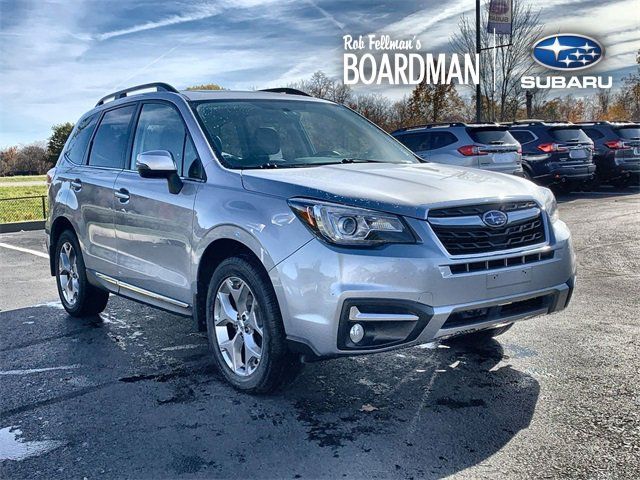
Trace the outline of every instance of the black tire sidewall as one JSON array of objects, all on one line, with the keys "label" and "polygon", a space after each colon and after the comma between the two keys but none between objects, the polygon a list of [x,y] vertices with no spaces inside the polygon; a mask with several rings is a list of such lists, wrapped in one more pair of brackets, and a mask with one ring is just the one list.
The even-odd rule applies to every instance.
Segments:
[{"label": "black tire sidewall", "polygon": [[[83,256],[76,236],[68,230],[60,235],[57,242],[55,252],[55,270],[56,282],[60,299],[63,306],[68,313],[73,316],[81,316],[87,301],[88,289],[88,284]],[[72,306],[67,303],[62,292],[59,274],[59,264],[60,252],[62,245],[68,241],[73,246],[76,256],[76,263],[78,274],[79,291],[76,303]]]},{"label": "black tire sidewall", "polygon": [[[278,305],[273,303],[274,296],[271,285],[259,269],[248,258],[240,257],[231,257],[220,264],[212,276],[207,293],[206,314],[207,333],[211,349],[218,368],[232,385],[241,390],[250,391],[261,391],[271,373],[270,371],[274,366],[274,343],[282,339],[283,332],[281,328],[282,322]],[[259,365],[253,373],[245,378],[236,374],[229,368],[220,351],[217,340],[214,325],[214,309],[216,293],[224,280],[231,276],[239,278],[247,283],[257,301],[263,329],[262,353]]]}]

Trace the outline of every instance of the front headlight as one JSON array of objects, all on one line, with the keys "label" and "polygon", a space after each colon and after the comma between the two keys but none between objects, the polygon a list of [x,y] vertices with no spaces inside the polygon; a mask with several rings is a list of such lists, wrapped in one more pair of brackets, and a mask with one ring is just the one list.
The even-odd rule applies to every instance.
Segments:
[{"label": "front headlight", "polygon": [[401,218],[395,215],[355,207],[351,207],[305,199],[292,199],[288,201],[290,207],[300,220],[312,231],[321,238],[333,244],[349,246],[372,246],[393,243],[415,243],[415,237],[409,228]]},{"label": "front headlight", "polygon": [[552,191],[547,188],[541,187],[541,191],[543,196],[544,204],[544,210],[546,211],[549,218],[552,223],[559,219],[558,210],[556,199]]}]

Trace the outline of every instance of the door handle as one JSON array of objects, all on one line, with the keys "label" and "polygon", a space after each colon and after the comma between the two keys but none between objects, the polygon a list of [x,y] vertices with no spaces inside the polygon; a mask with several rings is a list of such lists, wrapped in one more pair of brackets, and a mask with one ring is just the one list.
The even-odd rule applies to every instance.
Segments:
[{"label": "door handle", "polygon": [[127,190],[123,188],[119,189],[114,192],[115,197],[119,199],[121,203],[125,203],[129,201],[130,197],[128,190]]},{"label": "door handle", "polygon": [[76,179],[72,181],[71,180],[70,186],[71,184],[71,188],[75,191],[80,191],[82,187],[82,183],[80,179]]}]

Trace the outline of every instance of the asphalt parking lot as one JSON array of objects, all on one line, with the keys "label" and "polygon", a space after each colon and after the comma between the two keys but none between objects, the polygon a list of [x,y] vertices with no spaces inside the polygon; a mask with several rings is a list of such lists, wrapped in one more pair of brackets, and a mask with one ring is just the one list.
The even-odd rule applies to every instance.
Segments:
[{"label": "asphalt parking lot", "polygon": [[367,357],[341,359],[308,365],[295,383],[279,394],[256,398],[236,392],[222,381],[210,363],[205,336],[196,331],[193,322],[114,296],[101,318],[72,319],[61,309],[45,257],[42,231],[0,235],[1,281],[0,318],[0,478],[428,478],[450,476],[457,478],[640,478],[640,205],[640,191],[574,193],[561,198],[560,215],[571,226],[579,261],[579,279],[571,307],[562,313],[521,323],[488,345],[432,345]]}]

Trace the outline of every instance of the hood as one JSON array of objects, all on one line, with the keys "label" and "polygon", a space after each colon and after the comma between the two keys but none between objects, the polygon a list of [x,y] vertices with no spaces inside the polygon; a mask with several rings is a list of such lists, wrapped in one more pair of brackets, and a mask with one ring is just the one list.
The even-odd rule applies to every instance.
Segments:
[{"label": "hood", "polygon": [[429,209],[461,204],[486,203],[510,199],[535,199],[541,202],[540,188],[528,181],[515,176],[468,168],[431,163],[414,164],[368,163],[356,163],[300,168],[291,168],[260,170],[242,170],[243,187],[250,191],[286,198],[303,197],[368,208],[426,220]]}]

